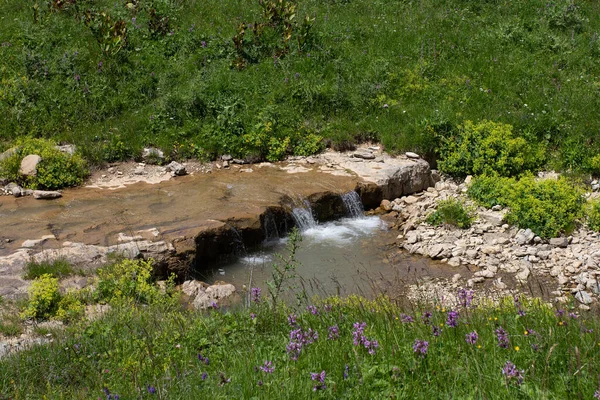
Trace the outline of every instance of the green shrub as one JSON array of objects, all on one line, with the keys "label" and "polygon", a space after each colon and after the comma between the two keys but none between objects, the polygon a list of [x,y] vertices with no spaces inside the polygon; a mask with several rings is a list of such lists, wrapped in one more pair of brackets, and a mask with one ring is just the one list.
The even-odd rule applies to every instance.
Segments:
[{"label": "green shrub", "polygon": [[467,192],[468,196],[477,201],[481,205],[487,208],[490,208],[496,205],[506,206],[510,203],[509,194],[509,189],[510,185],[515,183],[515,179],[502,177],[484,175],[474,179],[468,188]]},{"label": "green shrub", "polygon": [[165,296],[154,283],[152,277],[152,261],[124,259],[115,263],[102,268],[98,270],[98,282],[97,289],[95,293],[96,300],[104,302],[111,302],[132,301],[138,303],[151,304],[159,301]]},{"label": "green shrub", "polygon": [[84,315],[85,311],[85,306],[79,297],[77,292],[68,292],[67,294],[63,295],[58,303],[57,309],[54,316],[55,318],[65,322],[73,322],[78,320]]},{"label": "green shrub", "polygon": [[600,199],[595,199],[595,200],[588,202],[586,211],[587,217],[587,223],[590,229],[596,231],[600,231]]},{"label": "green shrub", "polygon": [[444,224],[452,225],[463,229],[468,228],[471,226],[473,219],[469,212],[459,200],[452,198],[440,201],[437,206],[437,210],[428,216],[427,221],[429,224],[437,226]]},{"label": "green shrub", "polygon": [[58,279],[48,274],[44,274],[34,280],[29,289],[29,296],[27,305],[22,315],[26,318],[37,319],[48,319],[54,316],[57,310],[61,297],[59,291]]},{"label": "green shrub", "polygon": [[[87,167],[85,161],[77,154],[72,155],[62,152],[55,147],[55,143],[49,140],[27,138],[16,141],[15,147],[18,149],[15,154],[0,163],[0,174],[11,180],[33,189],[48,189],[53,190],[82,184],[88,173]],[[31,154],[36,154],[40,156],[42,160],[37,167],[37,172],[35,176],[27,177],[22,176],[19,171],[21,162],[24,157]]]},{"label": "green shrub", "polygon": [[520,179],[483,176],[475,179],[469,188],[467,194],[487,208],[497,204],[510,208],[504,219],[509,223],[524,228],[528,228],[543,238],[555,237],[563,233],[568,233],[574,229],[578,219],[582,217],[584,201],[582,189],[578,186],[565,178],[540,180],[536,180],[533,176],[527,176]]},{"label": "green shrub", "polygon": [[584,201],[583,190],[563,177],[557,180],[548,179],[537,181],[532,177],[527,177],[520,180],[510,188],[511,192],[509,205],[510,210],[505,218],[507,222],[517,225],[522,228],[528,228],[543,238],[555,237],[563,233],[569,233],[575,228],[577,220],[582,217]]},{"label": "green shrub", "polygon": [[32,280],[46,274],[56,278],[60,278],[68,276],[74,273],[73,269],[69,262],[63,259],[58,259],[51,262],[47,261],[36,262],[34,261],[28,262],[25,266],[25,273],[23,278],[27,280]]},{"label": "green shrub", "polygon": [[459,127],[455,134],[442,139],[442,144],[440,150],[440,158],[438,165],[440,170],[449,174],[459,176],[489,174],[487,175],[515,176],[540,166],[543,159],[544,150],[541,145],[529,143],[522,137],[514,137],[512,125],[483,120],[476,124],[470,121],[465,121],[463,125]]}]

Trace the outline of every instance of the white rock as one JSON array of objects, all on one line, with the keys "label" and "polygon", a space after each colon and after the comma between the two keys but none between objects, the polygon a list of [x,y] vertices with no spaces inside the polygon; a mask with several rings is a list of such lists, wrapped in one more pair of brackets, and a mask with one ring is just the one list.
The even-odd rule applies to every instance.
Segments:
[{"label": "white rock", "polygon": [[21,161],[19,173],[25,176],[36,176],[37,172],[37,166],[43,159],[38,155],[27,155]]},{"label": "white rock", "polygon": [[588,292],[584,291],[580,291],[575,294],[576,301],[577,300],[581,303],[587,305],[592,303],[592,298]]},{"label": "white rock", "polygon": [[408,158],[413,159],[419,159],[420,157],[417,153],[411,152],[406,152],[405,154]]}]

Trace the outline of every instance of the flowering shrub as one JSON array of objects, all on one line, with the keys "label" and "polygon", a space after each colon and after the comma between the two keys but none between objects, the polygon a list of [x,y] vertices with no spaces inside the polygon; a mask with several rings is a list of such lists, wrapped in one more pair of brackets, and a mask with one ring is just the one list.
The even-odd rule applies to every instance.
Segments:
[{"label": "flowering shrub", "polygon": [[53,317],[56,313],[61,296],[58,290],[58,279],[48,274],[44,274],[33,281],[29,289],[29,297],[27,305],[23,313],[24,318],[41,319],[47,319]]},{"label": "flowering shrub", "polygon": [[471,214],[458,199],[450,198],[450,199],[444,200],[438,202],[436,211],[427,217],[427,222],[433,225],[437,225],[446,224],[455,226],[462,229],[470,228],[473,218]]}]

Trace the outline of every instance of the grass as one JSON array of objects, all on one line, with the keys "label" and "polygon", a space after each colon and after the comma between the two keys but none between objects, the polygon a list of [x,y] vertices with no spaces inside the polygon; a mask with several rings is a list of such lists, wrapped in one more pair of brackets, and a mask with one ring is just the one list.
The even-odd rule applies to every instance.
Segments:
[{"label": "grass", "polygon": [[[172,303],[143,307],[117,307],[101,319],[72,327],[53,343],[21,352],[0,361],[0,395],[6,398],[95,398],[107,393],[118,394],[120,398],[162,398],[177,399],[200,398],[344,398],[353,399],[376,398],[492,398],[591,398],[598,385],[597,378],[600,373],[598,319],[590,314],[582,316],[554,310],[537,302],[514,302],[511,298],[497,306],[455,307],[416,306],[406,309],[383,299],[370,301],[357,297],[345,299],[330,298],[317,302],[315,308],[302,311],[283,310],[275,312],[262,300],[245,309],[215,310],[204,312],[187,311]],[[508,360],[513,363],[523,376],[522,384],[501,374]],[[298,328],[304,332],[304,343],[296,361],[289,355],[290,341],[298,341]],[[417,339],[429,342],[426,354],[416,353],[413,347]],[[501,327],[507,333],[509,340],[507,347],[500,347],[497,332]],[[450,309],[459,313],[456,327],[448,326]],[[467,343],[466,335],[476,331],[478,338],[474,344]],[[311,380],[311,373],[325,373],[325,381]],[[295,313],[295,324],[290,324],[289,313]],[[354,324],[365,322],[362,332]],[[439,337],[434,334],[434,328],[440,331]]]},{"label": "grass", "polygon": [[40,277],[45,274],[48,274],[56,278],[63,278],[74,274],[75,272],[71,264],[66,260],[62,259],[58,259],[51,262],[47,261],[36,262],[32,260],[25,265],[25,273],[22,279],[32,280]]},{"label": "grass", "polygon": [[[283,44],[276,31],[257,37],[247,24],[269,24],[257,0],[202,1],[154,0],[128,9],[127,2],[79,0],[75,6],[51,7],[40,1],[36,12],[30,3],[14,0],[1,0],[0,13],[3,30],[0,36],[0,113],[0,149],[22,135],[53,138],[57,141],[75,143],[90,162],[97,163],[138,156],[143,145],[160,146],[171,159],[191,157],[212,158],[221,153],[278,158],[287,152],[308,153],[319,150],[318,138],[341,148],[364,139],[380,140],[388,151],[414,150],[433,157],[442,138],[470,119],[476,123],[485,120],[513,125],[515,135],[547,146],[550,166],[562,169],[581,169],[597,173],[591,159],[599,150],[600,119],[592,118],[598,106],[600,37],[600,6],[597,2],[545,1],[512,2],[508,1],[469,2],[462,0],[419,1],[298,0],[289,49],[281,54]],[[105,42],[98,33],[113,26],[96,16],[89,23],[86,11],[108,13],[111,24],[122,19],[128,31],[121,43]],[[243,22],[247,29],[240,50],[233,44]],[[151,8],[169,21],[161,25],[152,19]],[[300,26],[307,16],[311,20],[308,31]],[[243,54],[244,68],[233,67]]]}]

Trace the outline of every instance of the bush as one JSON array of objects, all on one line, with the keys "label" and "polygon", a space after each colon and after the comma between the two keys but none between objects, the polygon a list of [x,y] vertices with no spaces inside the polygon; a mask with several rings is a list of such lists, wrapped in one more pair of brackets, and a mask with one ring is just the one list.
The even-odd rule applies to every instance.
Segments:
[{"label": "bush", "polygon": [[48,274],[44,274],[34,280],[29,289],[29,298],[26,308],[23,313],[24,318],[39,319],[48,319],[52,317],[56,314],[61,297],[59,292],[58,279]]},{"label": "bush", "polygon": [[79,297],[77,292],[69,292],[63,296],[58,303],[57,310],[54,316],[55,318],[65,322],[73,322],[78,320],[84,315],[85,311],[85,307],[84,305]]},{"label": "bush", "polygon": [[29,262],[25,265],[25,273],[23,278],[27,280],[32,280],[46,274],[56,278],[60,278],[68,276],[74,273],[72,266],[64,259],[58,259],[51,262],[47,261],[37,262],[33,261]]},{"label": "bush", "polygon": [[427,221],[429,224],[437,226],[444,224],[452,225],[463,229],[468,228],[472,225],[473,218],[460,201],[456,199],[452,198],[450,199],[439,201],[436,211],[428,216]]},{"label": "bush", "polygon": [[596,199],[591,201],[587,204],[587,208],[586,212],[587,216],[587,223],[590,229],[596,231],[600,231],[600,199]]},{"label": "bush", "polygon": [[497,204],[511,208],[505,218],[508,223],[516,225],[522,228],[528,228],[543,238],[555,237],[563,233],[568,233],[573,230],[578,219],[582,217],[584,201],[582,189],[564,177],[557,180],[548,179],[544,180],[537,180],[531,176],[524,177],[519,180],[512,178],[499,178],[484,176],[475,179],[469,188],[467,193],[486,208]]},{"label": "bush", "polygon": [[481,205],[487,208],[490,208],[496,205],[507,206],[510,202],[508,190],[511,184],[515,183],[514,178],[508,178],[484,175],[474,179],[468,188],[467,192],[468,196],[477,201]]},{"label": "bush", "polygon": [[108,302],[134,301],[136,303],[151,304],[159,301],[165,297],[161,291],[154,283],[152,277],[152,261],[124,259],[113,264],[97,270],[99,279],[95,295],[97,301]]},{"label": "bush", "polygon": [[[22,185],[34,189],[47,189],[51,190],[80,185],[88,175],[87,167],[85,161],[77,154],[72,155],[62,152],[56,148],[55,143],[49,140],[26,138],[16,142],[17,152],[0,163],[0,174],[13,181],[17,182]],[[37,172],[36,176],[28,177],[21,175],[19,171],[21,162],[24,157],[31,154],[38,154],[42,159],[37,168]]]},{"label": "bush", "polygon": [[478,175],[483,174],[505,176],[515,176],[527,171],[533,170],[542,164],[544,151],[543,146],[529,143],[523,137],[514,137],[512,125],[510,125],[485,120],[476,124],[470,121],[465,121],[464,125],[460,126],[455,134],[443,139],[440,151],[440,158],[438,165],[440,170],[455,176]]}]

